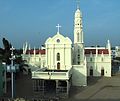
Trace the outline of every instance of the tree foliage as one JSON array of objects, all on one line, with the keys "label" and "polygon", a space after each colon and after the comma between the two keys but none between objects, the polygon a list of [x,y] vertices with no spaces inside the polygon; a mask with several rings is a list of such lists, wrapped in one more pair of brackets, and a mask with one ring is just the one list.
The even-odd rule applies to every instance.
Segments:
[{"label": "tree foliage", "polygon": [[[3,48],[0,48],[0,59],[1,61],[7,63],[5,64],[10,65],[11,63],[11,59],[10,61],[11,55],[11,50],[9,49],[13,46],[11,44],[7,39],[3,38],[2,40],[3,44]],[[15,49],[13,52],[15,56],[14,64],[19,64],[19,69],[22,71],[26,69],[23,67],[27,65],[23,63],[25,63],[23,59],[22,61],[22,55],[21,57],[22,51],[22,49]]]},{"label": "tree foliage", "polygon": [[7,64],[10,64],[11,50],[10,49],[12,45],[11,46],[11,42],[10,44],[9,41],[4,38],[2,40],[3,44],[3,48],[0,48],[0,59]]},{"label": "tree foliage", "polygon": [[[11,62],[10,60],[11,56],[11,50],[9,49],[13,46],[11,44],[7,39],[3,38],[2,40],[3,44],[3,48],[0,48],[0,58],[4,63],[5,61],[8,66]],[[20,56],[22,52],[23,51],[15,49],[14,51],[14,55],[19,55]],[[22,62],[22,57],[16,57],[15,62],[19,64]]]}]

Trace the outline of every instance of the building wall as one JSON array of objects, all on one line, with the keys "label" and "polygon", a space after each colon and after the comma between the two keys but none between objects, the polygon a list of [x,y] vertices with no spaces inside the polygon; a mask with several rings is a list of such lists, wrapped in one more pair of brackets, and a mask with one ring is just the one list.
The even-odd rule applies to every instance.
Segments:
[{"label": "building wall", "polygon": [[108,54],[104,55],[104,56],[100,54],[100,56],[99,54],[96,58],[96,55],[91,55],[93,56],[87,55],[86,54],[87,64],[87,73],[89,77],[90,75],[90,69],[93,69],[93,76],[101,76],[101,70],[105,69],[104,70],[104,76],[109,77],[111,77],[111,56]]},{"label": "building wall", "polygon": [[[65,69],[69,69],[71,66],[71,45],[64,46],[66,45],[62,44],[60,45],[47,45],[47,50],[46,48],[47,55],[46,59],[47,57],[47,67],[50,69],[57,69],[57,64],[59,61],[60,65],[61,68],[60,69],[64,70]],[[60,55],[60,59],[61,60],[57,61],[57,53],[61,54]]]},{"label": "building wall", "polygon": [[86,65],[73,65],[72,74],[72,85],[75,86],[87,86],[87,74]]},{"label": "building wall", "polygon": [[45,67],[45,63],[47,62],[45,62],[46,58],[45,60],[45,54],[41,55],[42,54],[34,54],[36,55],[30,54],[23,54],[22,56],[24,61],[25,59],[26,61],[26,63],[33,66],[43,68],[41,67]]},{"label": "building wall", "polygon": [[[71,45],[72,43],[70,39],[61,35],[62,34],[58,33],[56,35],[51,38],[49,38],[47,39],[45,44],[46,48],[46,67],[48,67],[48,69],[58,69],[58,64],[58,63],[60,64],[60,68],[59,69],[62,70],[68,70],[72,67],[72,63],[71,59],[72,61],[72,55],[71,57],[72,51],[72,47]],[[60,58],[60,60],[57,59],[57,54],[59,54]],[[59,43],[58,41],[59,39]]]}]

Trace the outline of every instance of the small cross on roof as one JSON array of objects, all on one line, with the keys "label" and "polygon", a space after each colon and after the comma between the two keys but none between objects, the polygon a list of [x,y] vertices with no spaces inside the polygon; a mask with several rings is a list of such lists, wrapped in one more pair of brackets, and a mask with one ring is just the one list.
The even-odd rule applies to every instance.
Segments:
[{"label": "small cross on roof", "polygon": [[58,32],[59,34],[60,27],[62,27],[58,24],[56,27],[58,28]]}]

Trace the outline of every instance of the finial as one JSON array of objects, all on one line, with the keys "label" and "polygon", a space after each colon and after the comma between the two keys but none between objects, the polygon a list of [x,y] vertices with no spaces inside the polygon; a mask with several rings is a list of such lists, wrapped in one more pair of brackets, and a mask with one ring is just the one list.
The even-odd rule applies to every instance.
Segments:
[{"label": "finial", "polygon": [[77,9],[81,8],[79,7],[80,3],[80,0],[76,0],[77,4]]},{"label": "finial", "polygon": [[59,34],[60,27],[62,27],[58,24],[56,27],[58,28],[58,32]]},{"label": "finial", "polygon": [[108,38],[107,42],[110,43],[110,40]]}]

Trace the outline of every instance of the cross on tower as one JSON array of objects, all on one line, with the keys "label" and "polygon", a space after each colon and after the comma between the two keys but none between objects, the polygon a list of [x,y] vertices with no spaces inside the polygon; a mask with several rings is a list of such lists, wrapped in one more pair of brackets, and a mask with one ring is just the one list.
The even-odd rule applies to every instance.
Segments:
[{"label": "cross on tower", "polygon": [[59,34],[60,27],[62,27],[58,24],[56,27],[58,28],[58,32]]}]

